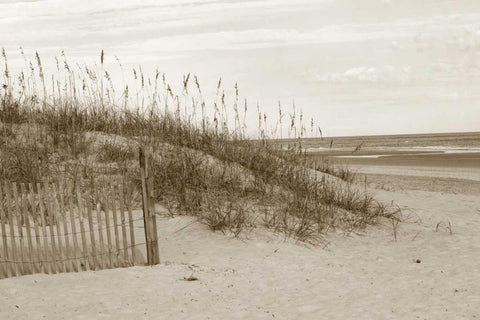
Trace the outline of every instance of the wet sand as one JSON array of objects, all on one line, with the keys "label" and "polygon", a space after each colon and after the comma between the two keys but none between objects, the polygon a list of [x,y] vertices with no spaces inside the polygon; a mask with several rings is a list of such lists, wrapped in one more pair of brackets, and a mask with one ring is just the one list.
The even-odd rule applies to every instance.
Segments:
[{"label": "wet sand", "polygon": [[377,174],[403,176],[428,177],[480,181],[480,133],[471,133],[422,134],[414,135],[375,136],[328,138],[307,140],[304,147],[313,162],[327,161],[336,165],[347,166],[357,172],[365,174]]},{"label": "wet sand", "polygon": [[480,152],[448,153],[417,152],[399,151],[392,151],[379,150],[359,153],[345,153],[337,152],[332,154],[326,153],[315,154],[315,156],[320,158],[325,157],[338,164],[343,165],[352,165],[359,166],[363,165],[370,166],[385,166],[414,167],[422,167],[463,168],[480,169]]},{"label": "wet sand", "polygon": [[370,174],[398,175],[403,176],[426,177],[460,179],[467,180],[480,181],[480,169],[462,168],[437,167],[415,166],[398,166],[352,165],[347,166],[357,173]]},{"label": "wet sand", "polygon": [[397,175],[381,173],[357,173],[357,182],[363,185],[366,178],[368,188],[375,190],[382,190],[394,192],[398,191],[400,192],[409,190],[412,191],[420,191],[435,192],[444,194],[448,193],[455,194],[462,194],[479,196],[480,192],[480,181],[476,180],[446,177],[442,177],[403,175]]},{"label": "wet sand", "polygon": [[480,153],[411,153],[407,154],[384,151],[368,152],[364,152],[358,155],[354,154],[341,154],[338,151],[332,154],[324,153],[316,153],[310,155],[312,161],[322,162],[326,160],[336,165],[347,166],[357,172],[367,174],[380,174],[410,176],[416,176],[463,179],[469,180],[480,181]]}]

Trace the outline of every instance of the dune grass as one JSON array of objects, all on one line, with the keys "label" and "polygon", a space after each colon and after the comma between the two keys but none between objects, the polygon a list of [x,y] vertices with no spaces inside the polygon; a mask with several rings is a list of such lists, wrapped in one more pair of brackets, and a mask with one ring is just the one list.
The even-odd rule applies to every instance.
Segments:
[{"label": "dune grass", "polygon": [[[52,76],[52,87],[47,87],[40,57],[36,54],[36,63],[30,63],[30,77],[23,73],[15,77],[9,73],[7,55],[3,50],[4,79],[0,108],[0,181],[33,182],[58,179],[69,179],[76,183],[81,178],[92,186],[111,176],[119,176],[138,191],[140,187],[136,154],[139,145],[149,146],[154,152],[153,170],[155,178],[155,195],[159,203],[167,207],[172,214],[187,214],[196,216],[213,230],[229,232],[237,236],[242,232],[262,225],[305,241],[316,241],[330,228],[356,229],[374,223],[378,217],[390,215],[387,209],[365,192],[352,185],[353,175],[347,168],[337,170],[329,166],[310,168],[300,144],[305,131],[301,114],[292,113],[289,132],[297,134],[297,143],[284,150],[273,140],[267,139],[267,116],[258,110],[258,138],[254,139],[246,136],[245,113],[248,107],[246,101],[241,107],[237,84],[235,85],[232,106],[228,108],[224,90],[220,79],[212,105],[206,105],[198,79],[187,74],[183,80],[183,89],[177,95],[157,70],[153,79],[145,77],[141,70],[133,70],[138,89],[134,95],[126,85],[119,98],[109,74],[103,67],[104,58],[103,51],[100,57],[100,72],[85,67],[74,71],[62,52],[64,68],[56,70],[63,73],[63,82]],[[340,182],[315,174],[316,170],[336,175],[347,182]],[[281,128],[282,110],[279,119]]]}]

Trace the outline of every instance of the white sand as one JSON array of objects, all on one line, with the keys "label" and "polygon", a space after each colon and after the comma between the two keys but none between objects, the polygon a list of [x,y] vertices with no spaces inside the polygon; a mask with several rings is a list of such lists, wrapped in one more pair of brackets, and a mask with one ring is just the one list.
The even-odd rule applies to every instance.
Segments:
[{"label": "white sand", "polygon": [[[397,243],[393,239],[391,226],[385,220],[381,225],[370,227],[362,234],[333,234],[328,237],[328,248],[312,248],[258,229],[246,239],[240,240],[208,231],[205,226],[197,223],[190,224],[192,218],[184,217],[159,219],[160,249],[162,264],[158,266],[53,275],[36,275],[0,280],[0,319],[263,319],[480,319],[480,196],[418,191],[389,192],[377,190],[378,198],[385,201],[395,200],[404,210],[404,216],[411,215],[410,222],[400,225]],[[437,222],[448,220],[452,223],[453,236],[443,227],[434,232]],[[199,281],[183,281],[193,274]]]}]

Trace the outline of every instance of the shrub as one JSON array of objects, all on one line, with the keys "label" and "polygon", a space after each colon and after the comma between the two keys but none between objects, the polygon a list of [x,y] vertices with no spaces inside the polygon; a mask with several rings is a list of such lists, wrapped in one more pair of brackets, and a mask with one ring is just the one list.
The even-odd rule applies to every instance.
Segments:
[{"label": "shrub", "polygon": [[110,141],[105,141],[101,146],[98,151],[97,156],[97,160],[101,162],[108,162],[123,163],[136,157],[135,151],[131,148],[127,146],[122,146],[114,143]]}]

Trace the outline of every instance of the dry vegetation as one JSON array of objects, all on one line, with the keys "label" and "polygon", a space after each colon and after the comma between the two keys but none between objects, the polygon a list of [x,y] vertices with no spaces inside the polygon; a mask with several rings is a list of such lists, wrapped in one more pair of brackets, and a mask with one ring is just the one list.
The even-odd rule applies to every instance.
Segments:
[{"label": "dry vegetation", "polygon": [[[52,85],[48,89],[40,58],[37,54],[35,63],[29,62],[28,74],[11,75],[8,68],[7,55],[3,50],[3,83],[0,108],[0,181],[30,182],[67,180],[74,184],[84,180],[85,187],[100,186],[113,176],[134,187],[133,195],[138,194],[139,183],[137,152],[139,145],[148,145],[154,152],[153,170],[155,177],[155,188],[157,201],[167,207],[172,215],[185,214],[196,216],[213,230],[230,232],[237,236],[243,231],[262,225],[305,241],[315,241],[330,228],[356,229],[375,222],[378,217],[390,215],[386,209],[365,192],[351,185],[354,175],[346,168],[336,169],[326,164],[311,170],[302,151],[300,138],[305,134],[302,115],[291,114],[290,132],[298,133],[298,143],[284,150],[267,138],[266,115],[258,111],[258,140],[246,139],[244,116],[239,109],[248,110],[246,101],[240,109],[238,89],[236,85],[232,105],[228,108],[221,80],[218,84],[216,97],[211,107],[206,105],[197,77],[184,76],[183,89],[179,94],[174,93],[164,76],[157,71],[153,79],[146,78],[140,70],[132,70],[137,86],[134,94],[128,86],[124,87],[119,97],[103,64],[103,51],[100,58],[99,70],[77,67],[74,72],[63,53],[57,61],[57,72],[62,75],[50,78]],[[316,170],[336,175],[345,181],[317,174]],[[206,115],[207,108],[214,111],[210,117]]]}]

